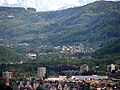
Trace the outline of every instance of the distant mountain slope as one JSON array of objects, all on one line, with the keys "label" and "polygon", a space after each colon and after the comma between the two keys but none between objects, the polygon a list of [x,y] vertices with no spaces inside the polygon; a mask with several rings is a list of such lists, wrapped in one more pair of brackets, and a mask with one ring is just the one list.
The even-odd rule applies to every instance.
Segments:
[{"label": "distant mountain slope", "polygon": [[15,62],[25,61],[27,59],[22,55],[18,54],[12,50],[6,47],[0,46],[0,63],[14,63],[12,62],[16,63]]},{"label": "distant mountain slope", "polygon": [[[5,6],[14,7],[12,6],[17,7],[32,7],[37,9],[37,11],[44,11],[55,10],[64,9],[76,6],[81,6],[86,4],[91,3],[95,1],[98,1],[96,0],[56,0],[58,1],[54,0],[11,0],[13,1],[9,0],[0,0],[0,4],[1,6]],[[117,0],[113,0],[111,1],[115,1]]]},{"label": "distant mountain slope", "polygon": [[51,26],[50,26],[48,31],[47,29],[47,34],[49,31],[50,38],[48,39],[54,43],[56,42],[61,43],[74,43],[78,42],[95,43],[106,42],[115,38],[119,37],[120,35],[120,2],[116,3],[110,2],[95,2],[95,3],[87,5],[83,7],[71,9],[66,10],[66,18],[63,20],[59,21]]},{"label": "distant mountain slope", "polygon": [[[5,10],[1,10],[0,8],[0,16],[1,14],[0,23],[0,28],[1,26],[0,33],[0,38],[5,38],[12,43],[14,42],[21,43],[39,44],[46,44],[61,45],[65,44],[82,43],[88,44],[94,46],[92,47],[108,42],[120,37],[120,2],[118,2],[99,1],[80,7],[72,8],[64,10],[52,12],[35,12],[28,10],[21,10],[24,8],[19,8],[12,11],[8,8]],[[13,17],[10,16],[12,15]]]},{"label": "distant mountain slope", "polygon": [[108,55],[117,54],[119,55],[120,53],[120,39],[115,40],[114,42],[110,43],[107,45],[97,50],[93,53],[93,57],[98,57],[99,55],[99,57],[102,56]]}]

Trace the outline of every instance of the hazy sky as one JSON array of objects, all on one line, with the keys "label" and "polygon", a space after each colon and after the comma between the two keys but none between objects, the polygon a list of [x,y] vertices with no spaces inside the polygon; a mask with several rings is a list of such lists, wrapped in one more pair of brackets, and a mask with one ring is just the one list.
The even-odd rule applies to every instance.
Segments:
[{"label": "hazy sky", "polygon": [[[79,0],[44,0],[44,1],[48,2],[49,1],[51,2],[52,1],[62,2],[68,4],[76,4],[80,1]],[[15,4],[19,1],[21,0],[5,0],[10,4]],[[28,1],[28,2],[33,0],[26,0],[24,1]],[[4,0],[0,0],[0,1],[4,2]],[[43,0],[38,0],[38,1],[42,1]]]},{"label": "hazy sky", "polygon": [[[14,7],[18,6],[21,7],[19,6],[24,7],[31,7],[35,8],[39,11],[55,10],[57,10],[61,8],[65,8],[63,7],[67,8],[77,6],[81,6],[87,4],[91,2],[97,1],[99,0],[6,0],[6,1],[8,4],[5,4],[5,1],[5,0],[0,0],[0,5],[3,6],[7,6],[5,5],[11,6],[16,6]],[[117,1],[115,0],[106,0],[109,1]]]}]

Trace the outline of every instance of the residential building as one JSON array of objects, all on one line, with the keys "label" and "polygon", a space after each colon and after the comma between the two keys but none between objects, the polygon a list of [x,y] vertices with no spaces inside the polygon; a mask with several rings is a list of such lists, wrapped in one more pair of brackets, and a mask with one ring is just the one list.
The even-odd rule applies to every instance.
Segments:
[{"label": "residential building", "polygon": [[107,70],[108,72],[112,72],[115,71],[115,67],[117,67],[113,64],[107,66]]},{"label": "residential building", "polygon": [[2,72],[2,77],[5,78],[11,78],[13,76],[13,72],[11,72],[5,71],[7,72]]},{"label": "residential building", "polygon": [[37,55],[38,54],[29,53],[27,54],[26,54],[28,58],[33,59],[31,60],[36,59]]},{"label": "residential building", "polygon": [[46,71],[46,67],[38,67],[38,77],[42,78],[45,77]]},{"label": "residential building", "polygon": [[18,82],[13,82],[11,86],[13,89],[14,90],[37,90],[37,89],[39,85],[40,84],[36,81],[34,82],[28,81],[16,81]]},{"label": "residential building", "polygon": [[90,71],[89,70],[89,66],[85,64],[80,66],[80,72],[82,73]]}]

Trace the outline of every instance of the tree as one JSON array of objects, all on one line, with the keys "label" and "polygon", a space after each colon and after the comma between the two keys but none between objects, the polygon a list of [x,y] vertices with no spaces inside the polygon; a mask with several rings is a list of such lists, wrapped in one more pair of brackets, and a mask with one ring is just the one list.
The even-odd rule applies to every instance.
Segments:
[{"label": "tree", "polygon": [[41,87],[43,86],[38,85],[40,86],[35,90],[45,90]]}]

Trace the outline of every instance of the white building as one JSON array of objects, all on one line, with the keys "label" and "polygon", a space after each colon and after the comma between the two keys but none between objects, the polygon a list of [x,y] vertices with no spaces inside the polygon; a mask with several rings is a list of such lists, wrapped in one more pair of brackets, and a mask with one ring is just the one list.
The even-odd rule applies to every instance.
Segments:
[{"label": "white building", "polygon": [[92,76],[73,76],[69,78],[69,81],[76,80],[82,80],[80,81],[85,80],[91,80],[89,79],[96,80],[101,80],[99,79],[104,80],[108,79],[108,76],[100,76],[94,75]]},{"label": "white building", "polygon": [[80,68],[80,72],[83,73],[86,71],[87,73],[89,70],[89,66],[85,64],[83,65],[81,65]]},{"label": "white building", "polygon": [[38,67],[38,77],[42,78],[45,77],[46,71],[46,67]]},{"label": "white building", "polygon": [[27,56],[28,58],[32,59],[36,59],[37,55],[32,53],[28,53]]},{"label": "white building", "polygon": [[110,72],[115,71],[115,67],[117,67],[113,64],[107,66],[107,71]]},{"label": "white building", "polygon": [[60,81],[66,81],[67,79],[67,77],[65,76],[60,76],[58,77],[51,77],[44,80],[47,81],[52,81],[53,82],[58,81],[62,82]]},{"label": "white building", "polygon": [[85,48],[83,44],[80,44],[78,47],[78,52],[82,52],[82,54],[85,50]]},{"label": "white building", "polygon": [[12,72],[5,71],[7,72],[2,72],[2,77],[5,78],[10,78],[14,75],[13,74]]}]

